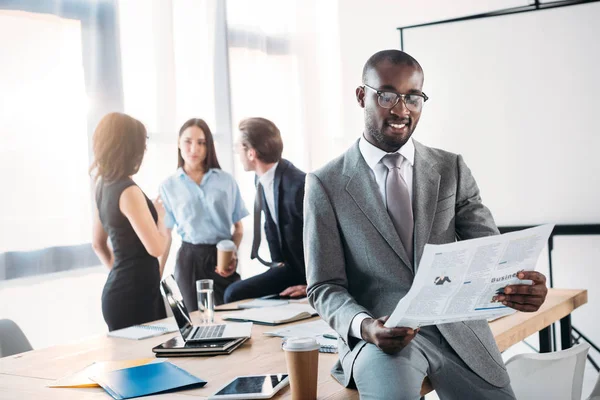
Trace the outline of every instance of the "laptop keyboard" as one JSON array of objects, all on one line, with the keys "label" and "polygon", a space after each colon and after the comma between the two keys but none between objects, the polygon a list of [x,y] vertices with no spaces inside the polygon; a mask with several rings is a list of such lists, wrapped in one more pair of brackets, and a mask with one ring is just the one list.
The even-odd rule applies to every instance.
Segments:
[{"label": "laptop keyboard", "polygon": [[221,325],[199,326],[191,339],[199,339],[218,338],[222,337],[226,326],[225,324],[221,324]]}]

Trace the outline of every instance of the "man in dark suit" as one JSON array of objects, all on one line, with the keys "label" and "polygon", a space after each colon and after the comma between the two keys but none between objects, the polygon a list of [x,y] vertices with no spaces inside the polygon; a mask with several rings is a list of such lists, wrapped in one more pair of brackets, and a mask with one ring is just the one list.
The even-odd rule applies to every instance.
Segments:
[{"label": "man in dark suit", "polygon": [[[279,130],[272,121],[262,118],[250,118],[242,121],[239,126],[241,137],[238,144],[238,152],[245,171],[256,171],[257,193],[254,211],[254,235],[251,258],[256,258],[269,268],[266,272],[245,280],[236,282],[228,287],[224,296],[225,302],[229,302],[275,294],[292,297],[301,297],[306,295],[306,281],[302,234],[303,230],[303,207],[305,174],[290,162],[281,158],[283,145]],[[264,227],[272,261],[263,260],[258,254],[260,242],[260,223],[261,211],[265,217]]]}]

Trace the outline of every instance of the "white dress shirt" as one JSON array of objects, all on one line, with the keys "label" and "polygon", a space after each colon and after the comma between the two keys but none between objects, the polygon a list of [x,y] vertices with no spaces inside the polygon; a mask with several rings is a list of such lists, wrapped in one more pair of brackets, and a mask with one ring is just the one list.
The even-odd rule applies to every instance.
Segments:
[{"label": "white dress shirt", "polygon": [[267,204],[268,209],[276,225],[278,226],[278,217],[275,212],[274,184],[275,172],[278,165],[278,161],[266,172],[260,177],[259,176],[259,181],[263,188]]},{"label": "white dress shirt", "polygon": [[[384,156],[389,154],[369,143],[363,136],[359,141],[359,149],[363,158],[371,170],[372,175],[377,183],[384,204],[387,208],[386,197],[386,184],[387,175],[389,170],[381,161]],[[413,195],[413,170],[415,154],[414,144],[411,137],[397,152],[402,155],[403,161],[400,168],[402,176],[406,183],[412,203]],[[355,316],[352,321],[349,334],[357,338],[362,339],[361,332],[361,324],[363,320],[371,317],[366,313],[360,313]]]}]

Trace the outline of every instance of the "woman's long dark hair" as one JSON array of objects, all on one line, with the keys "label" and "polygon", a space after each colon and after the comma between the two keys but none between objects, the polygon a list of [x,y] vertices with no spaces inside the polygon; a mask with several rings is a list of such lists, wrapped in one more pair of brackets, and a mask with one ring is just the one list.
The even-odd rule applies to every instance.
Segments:
[{"label": "woman's long dark hair", "polygon": [[[203,165],[206,172],[211,168],[221,169],[220,165],[218,161],[214,144],[213,136],[210,129],[207,124],[203,119],[193,118],[184,123],[179,132],[179,138],[186,129],[193,126],[197,127],[203,131],[205,135],[206,145],[206,155]],[[181,155],[181,151],[178,147],[178,168],[183,167],[185,162]]]}]

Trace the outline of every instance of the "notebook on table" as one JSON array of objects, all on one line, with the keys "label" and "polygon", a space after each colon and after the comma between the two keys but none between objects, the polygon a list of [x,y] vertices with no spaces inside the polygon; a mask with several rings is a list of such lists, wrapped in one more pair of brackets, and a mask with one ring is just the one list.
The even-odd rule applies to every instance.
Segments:
[{"label": "notebook on table", "polygon": [[146,325],[136,325],[125,328],[118,330],[108,332],[107,336],[113,337],[131,339],[139,340],[162,335],[168,333],[176,332],[178,329],[176,325],[171,324],[159,323],[160,324]]},{"label": "notebook on table", "polygon": [[165,360],[164,362],[154,363],[99,374],[90,377],[90,379],[98,383],[109,394],[115,399],[119,400],[132,398],[154,394],[180,389],[204,386],[207,382],[192,375],[180,368]]},{"label": "notebook on table", "polygon": [[241,312],[229,314],[222,318],[226,320],[243,321],[249,321],[266,325],[275,325],[287,323],[310,318],[319,314],[308,304],[287,304],[282,306],[258,308],[245,310]]},{"label": "notebook on table", "polygon": [[262,299],[258,298],[260,299],[255,299],[250,301],[239,304],[237,308],[244,309],[259,308],[272,307],[284,305],[289,304],[289,300],[277,299]]},{"label": "notebook on table", "polygon": [[215,306],[215,312],[226,311],[234,311],[252,308],[257,308],[270,307],[284,305],[290,303],[290,300],[274,299],[267,299],[259,298],[237,304],[233,303],[228,303],[217,306]]},{"label": "notebook on table", "polygon": [[215,341],[200,343],[184,342],[180,337],[176,337],[160,345],[153,348],[156,357],[175,357],[206,356],[225,355],[230,354],[248,340],[248,338],[241,338],[230,340]]}]

